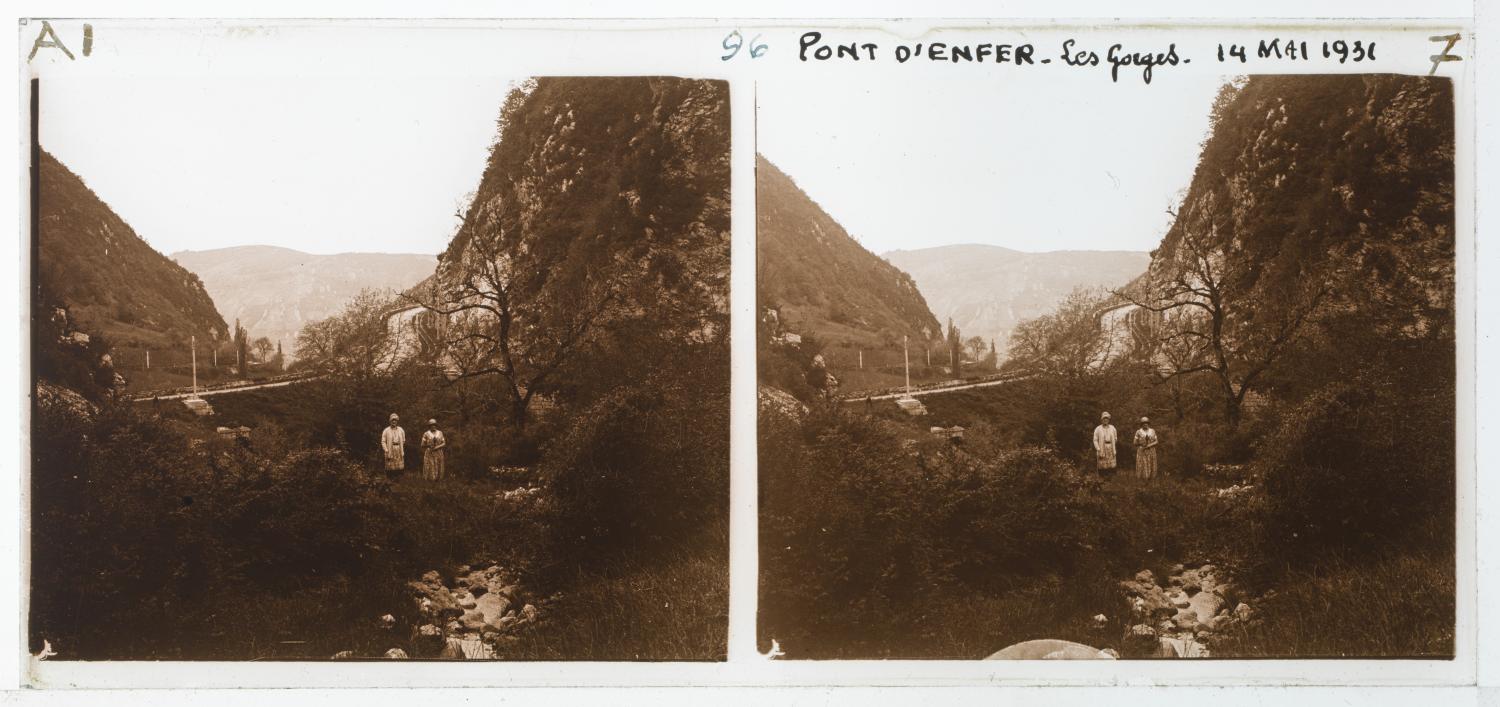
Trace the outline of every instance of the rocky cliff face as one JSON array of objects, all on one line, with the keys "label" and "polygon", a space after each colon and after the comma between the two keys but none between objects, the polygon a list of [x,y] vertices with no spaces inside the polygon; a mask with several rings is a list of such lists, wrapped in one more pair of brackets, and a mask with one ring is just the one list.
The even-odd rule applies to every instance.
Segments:
[{"label": "rocky cliff face", "polygon": [[912,276],[865,249],[811,199],[787,175],[763,157],[757,157],[757,286],[761,308],[779,308],[780,328],[801,334],[811,334],[825,343],[886,347],[900,348],[903,334],[918,343],[942,336],[942,328]]},{"label": "rocky cliff face", "polygon": [[205,341],[227,336],[227,327],[198,276],[154,250],[127,223],[89,189],[82,179],[45,151],[41,153],[40,190],[37,297],[47,306],[66,306],[77,329],[103,335],[115,345],[163,346],[186,343],[191,335]]},{"label": "rocky cliff face", "polygon": [[[517,342],[535,351],[537,341],[556,348],[597,304],[601,314],[587,332],[583,355],[568,364],[579,372],[595,361],[621,375],[664,342],[720,343],[727,338],[729,255],[729,111],[727,82],[660,77],[592,78],[541,78],[513,90],[499,114],[500,135],[462,225],[440,258],[436,277],[417,287],[425,298],[454,292],[459,283],[483,270],[485,262],[498,263],[518,320]],[[548,356],[535,354],[535,366]]]},{"label": "rocky cliff face", "polygon": [[1251,337],[1271,312],[1286,310],[1313,285],[1334,290],[1322,312],[1356,314],[1366,329],[1374,327],[1394,336],[1452,330],[1454,261],[1454,111],[1452,86],[1449,79],[1390,75],[1306,76],[1256,76],[1222,91],[1212,110],[1212,131],[1175,223],[1153,255],[1149,279],[1159,282],[1184,269],[1194,256],[1193,242],[1205,243],[1229,296],[1257,303],[1260,317],[1247,316],[1228,323]]},{"label": "rocky cliff face", "polygon": [[372,253],[348,253],[316,255],[285,248],[266,246],[244,246],[201,251],[185,251],[173,254],[172,259],[198,274],[226,321],[239,320],[253,338],[264,336],[283,343],[287,354],[294,356],[296,336],[303,325],[335,314],[364,289],[403,291],[433,273],[436,262],[433,255]]},{"label": "rocky cliff face", "polygon": [[938,317],[951,317],[965,337],[977,335],[994,341],[1000,351],[1004,351],[1012,330],[1021,322],[1049,312],[1076,287],[1121,287],[1145,271],[1150,259],[1149,253],[1129,251],[1065,251],[1030,253],[995,246],[968,244],[888,252],[883,257],[910,274]]}]

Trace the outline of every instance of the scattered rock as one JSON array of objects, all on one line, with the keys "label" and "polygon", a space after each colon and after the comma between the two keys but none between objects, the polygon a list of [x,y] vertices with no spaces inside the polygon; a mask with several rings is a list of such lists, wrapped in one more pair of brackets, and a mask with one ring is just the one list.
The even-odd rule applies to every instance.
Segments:
[{"label": "scattered rock", "polygon": [[347,650],[340,651],[332,656],[331,660],[339,661],[344,660],[351,660],[355,658],[353,651]]},{"label": "scattered rock", "polygon": [[1241,602],[1234,608],[1233,613],[1234,617],[1240,621],[1249,621],[1252,617],[1254,612],[1248,604]]},{"label": "scattered rock", "polygon": [[[491,659],[495,657],[495,647],[519,639],[509,633],[522,624],[538,620],[542,610],[535,604],[521,602],[520,598],[527,595],[514,577],[492,561],[456,567],[450,587],[439,570],[428,571],[418,580],[407,583],[418,606],[421,621],[412,628],[410,646],[414,654],[424,658],[467,659]],[[392,625],[396,619],[387,614]]]},{"label": "scattered rock", "polygon": [[1092,620],[1093,622],[1093,628],[1096,630],[1102,630],[1107,626],[1108,622],[1107,616],[1101,613],[1094,616]]},{"label": "scattered rock", "polygon": [[392,648],[385,652],[384,656],[386,659],[403,660],[409,659],[408,654],[403,650],[399,648]]},{"label": "scattered rock", "polygon": [[1233,586],[1219,577],[1217,568],[1207,561],[1174,564],[1163,588],[1149,570],[1138,572],[1133,579],[1121,582],[1138,623],[1131,627],[1127,639],[1135,645],[1154,636],[1158,641],[1155,654],[1164,657],[1208,657],[1207,642],[1239,618],[1229,610],[1226,595]]}]

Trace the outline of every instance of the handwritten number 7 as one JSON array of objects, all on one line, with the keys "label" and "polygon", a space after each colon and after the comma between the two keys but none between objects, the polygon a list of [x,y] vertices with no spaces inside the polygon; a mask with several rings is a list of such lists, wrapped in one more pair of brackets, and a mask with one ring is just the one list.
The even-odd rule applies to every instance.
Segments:
[{"label": "handwritten number 7", "polygon": [[[727,61],[737,55],[744,45],[743,35],[738,30],[734,30],[723,39],[722,46],[728,53],[720,57],[722,61]],[[764,54],[768,48],[766,44],[757,42],[761,35],[755,35],[750,41],[749,53],[751,58],[758,58]]]}]

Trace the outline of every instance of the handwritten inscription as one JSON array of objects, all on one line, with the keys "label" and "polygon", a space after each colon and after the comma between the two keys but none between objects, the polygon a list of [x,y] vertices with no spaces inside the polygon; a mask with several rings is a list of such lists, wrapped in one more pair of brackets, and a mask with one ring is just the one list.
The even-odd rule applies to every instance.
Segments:
[{"label": "handwritten inscription", "polygon": [[[1023,67],[1053,64],[1069,68],[1107,70],[1112,82],[1138,79],[1149,86],[1160,71],[1193,62],[1176,43],[1149,44],[1120,42],[1090,46],[1073,37],[1052,49],[1030,43],[989,43],[921,42],[886,45],[871,41],[843,41],[819,31],[803,31],[797,40],[797,60],[804,63],[857,63],[888,61],[903,64],[919,62],[953,64],[1000,64]],[[1311,39],[1289,36],[1265,38],[1253,43],[1218,43],[1215,57],[1220,63],[1315,62],[1344,64],[1377,62],[1377,43],[1363,38]],[[742,42],[736,33],[725,39],[726,61],[737,52]],[[1458,58],[1448,54],[1451,42],[1441,55],[1432,57],[1435,65]],[[1446,35],[1432,40],[1447,40]]]},{"label": "handwritten inscription", "polygon": [[[68,59],[73,61],[77,58],[60,37],[47,20],[42,20],[40,28],[28,56],[28,62],[32,60],[44,49],[50,49],[58,51]],[[93,29],[92,25],[85,23],[82,27],[81,50],[82,56],[87,57],[92,54],[93,46]]]}]

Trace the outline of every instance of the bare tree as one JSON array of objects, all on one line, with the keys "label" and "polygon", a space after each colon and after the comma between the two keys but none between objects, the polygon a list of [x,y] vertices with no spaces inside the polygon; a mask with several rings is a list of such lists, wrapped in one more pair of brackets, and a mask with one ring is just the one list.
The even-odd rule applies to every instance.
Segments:
[{"label": "bare tree", "polygon": [[1215,377],[1225,417],[1231,427],[1238,427],[1245,397],[1297,337],[1332,289],[1330,284],[1317,280],[1297,282],[1289,291],[1254,292],[1254,273],[1237,266],[1225,250],[1233,241],[1231,218],[1216,207],[1216,197],[1211,193],[1186,208],[1178,220],[1180,235],[1163,267],[1157,268],[1141,293],[1118,289],[1115,294],[1144,310],[1159,314],[1154,345],[1148,356],[1157,381],[1164,382],[1201,372]]},{"label": "bare tree", "polygon": [[590,274],[581,285],[567,293],[566,301],[559,301],[522,284],[516,259],[482,238],[471,238],[445,278],[441,272],[428,290],[407,298],[446,320],[444,325],[425,329],[441,339],[444,359],[456,370],[455,380],[497,375],[510,402],[512,420],[519,428],[526,425],[530,404],[541,389],[590,341],[590,335],[621,301],[624,283],[617,269],[607,269]]}]

